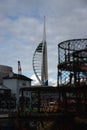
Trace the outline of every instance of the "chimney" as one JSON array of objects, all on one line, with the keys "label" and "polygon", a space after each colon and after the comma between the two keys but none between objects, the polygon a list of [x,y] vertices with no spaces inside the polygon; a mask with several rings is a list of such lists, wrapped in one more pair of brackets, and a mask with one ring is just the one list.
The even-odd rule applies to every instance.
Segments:
[{"label": "chimney", "polygon": [[19,60],[18,63],[18,74],[22,74],[21,65]]}]

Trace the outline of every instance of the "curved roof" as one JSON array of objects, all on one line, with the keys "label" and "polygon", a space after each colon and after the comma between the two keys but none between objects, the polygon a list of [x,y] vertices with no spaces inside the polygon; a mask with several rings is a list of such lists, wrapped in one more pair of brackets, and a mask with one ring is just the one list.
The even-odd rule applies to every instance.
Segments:
[{"label": "curved roof", "polygon": [[59,48],[68,50],[68,49],[72,51],[75,51],[87,48],[87,38],[84,38],[80,39],[72,39],[64,41],[58,44],[58,46]]},{"label": "curved roof", "polygon": [[19,74],[12,73],[14,74],[11,76],[7,76],[2,79],[19,79],[31,81],[33,80],[23,75]]}]

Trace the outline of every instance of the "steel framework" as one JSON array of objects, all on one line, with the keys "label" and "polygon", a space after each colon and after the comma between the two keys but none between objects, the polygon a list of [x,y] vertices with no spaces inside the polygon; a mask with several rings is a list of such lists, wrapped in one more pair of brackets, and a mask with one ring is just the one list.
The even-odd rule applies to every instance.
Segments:
[{"label": "steel framework", "polygon": [[[87,39],[71,39],[73,40],[69,40],[59,43],[58,46],[58,74],[57,81],[58,85],[61,85],[66,84],[70,85],[74,84],[73,85],[82,80],[82,76],[84,77],[85,75],[85,80],[87,76],[84,72],[84,68],[83,70],[82,67],[85,67],[85,72],[87,72],[86,67],[87,69],[87,56],[86,58],[87,54]],[[79,68],[78,66],[79,64]]]}]

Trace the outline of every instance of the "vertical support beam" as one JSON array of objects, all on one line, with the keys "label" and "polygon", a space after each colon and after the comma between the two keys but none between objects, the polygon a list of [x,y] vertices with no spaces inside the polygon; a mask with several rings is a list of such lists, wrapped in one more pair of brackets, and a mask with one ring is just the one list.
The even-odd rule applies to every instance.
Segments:
[{"label": "vertical support beam", "polygon": [[41,100],[40,94],[40,90],[38,88],[37,94],[38,92],[38,112],[40,112],[40,108]]},{"label": "vertical support beam", "polygon": [[24,92],[25,91],[21,90],[21,98],[20,102],[21,112],[24,112]]}]

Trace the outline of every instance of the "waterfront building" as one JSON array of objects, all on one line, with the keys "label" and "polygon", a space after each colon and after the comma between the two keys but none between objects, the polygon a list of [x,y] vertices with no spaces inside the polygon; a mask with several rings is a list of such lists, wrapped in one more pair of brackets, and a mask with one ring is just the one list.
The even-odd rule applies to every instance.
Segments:
[{"label": "waterfront building", "polygon": [[16,109],[16,96],[15,98],[14,94],[11,93],[11,89],[7,88],[6,86],[1,83],[0,86],[0,113],[7,112],[7,111],[11,111],[12,109],[12,111]]},{"label": "waterfront building", "polygon": [[7,76],[3,78],[3,84],[6,85],[10,90],[11,88],[12,93],[15,94],[17,102],[18,105],[18,103],[20,94],[19,93],[19,89],[23,87],[31,87],[31,81],[33,80],[23,75],[19,74],[11,73],[13,74],[10,74]]},{"label": "waterfront building", "polygon": [[[23,87],[31,87],[31,83],[32,79],[28,78],[28,77],[23,75],[21,72],[21,68],[20,61],[18,61],[18,74],[17,74],[13,72],[13,68],[9,66],[4,65],[0,65],[0,94],[3,90],[3,94],[5,95],[5,93],[9,93],[8,90],[10,91],[10,95],[14,95],[16,98],[16,104],[18,104],[20,94],[19,93],[19,89]],[[24,94],[27,95],[27,94],[28,93]],[[4,97],[5,99],[5,96]]]}]

